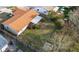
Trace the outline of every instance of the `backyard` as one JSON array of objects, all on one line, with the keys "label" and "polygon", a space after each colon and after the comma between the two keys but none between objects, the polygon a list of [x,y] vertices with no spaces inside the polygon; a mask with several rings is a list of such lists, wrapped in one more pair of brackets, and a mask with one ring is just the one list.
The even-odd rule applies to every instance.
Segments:
[{"label": "backyard", "polygon": [[[25,45],[26,43],[34,48],[34,49],[40,51],[38,50],[42,49],[43,46],[45,42],[49,41],[51,32],[53,31],[53,23],[49,24],[48,23],[49,28],[44,26],[44,25],[43,23],[44,28],[36,29],[26,29],[19,37],[23,43],[24,41]],[[51,24],[52,27],[50,27]],[[40,25],[39,24],[39,26],[40,26]],[[41,27],[42,27],[42,26],[41,25]]]},{"label": "backyard", "polygon": [[[43,51],[47,52],[50,51],[48,52],[53,51],[79,51],[79,30],[78,32],[79,25],[78,25],[79,23],[75,23],[77,25],[74,25],[74,21],[75,22],[79,22],[78,19],[79,19],[79,15],[75,15],[74,17],[74,13],[68,16],[68,12],[70,12],[69,10],[66,15],[60,14],[57,13],[52,11],[53,12],[48,12],[50,13],[46,16],[47,15],[42,15],[43,19],[37,24],[32,26],[31,27],[26,29],[22,34],[16,37],[17,40],[16,41],[20,43],[16,43],[17,48],[23,50],[21,51],[26,51],[30,52],[32,51],[45,52]],[[64,16],[65,18],[68,20],[64,20]],[[2,17],[1,15],[0,19]],[[1,21],[0,21],[1,23],[3,22]],[[7,16],[3,17],[4,18]]]},{"label": "backyard", "polygon": [[30,46],[30,47],[36,51],[79,51],[79,39],[78,41],[79,34],[77,29],[76,31],[77,27],[75,26],[71,22],[69,23],[65,23],[63,22],[63,18],[61,19],[57,19],[56,21],[56,18],[61,18],[56,16],[57,17],[49,20],[48,18],[44,18],[41,22],[34,26],[34,28],[28,29],[27,29],[18,37],[20,41],[24,43],[26,46],[26,44]]}]

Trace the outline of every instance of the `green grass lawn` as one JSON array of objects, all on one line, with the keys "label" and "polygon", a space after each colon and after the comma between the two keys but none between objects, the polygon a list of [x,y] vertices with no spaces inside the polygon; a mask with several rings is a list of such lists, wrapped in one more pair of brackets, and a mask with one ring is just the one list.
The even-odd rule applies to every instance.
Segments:
[{"label": "green grass lawn", "polygon": [[[48,24],[47,27],[44,29],[39,28],[41,29],[27,29],[18,37],[22,40],[19,41],[21,41],[25,44],[31,45],[34,49],[40,50],[43,46],[45,42],[46,42],[50,39],[50,35],[53,30],[52,28],[53,26],[53,23],[45,23]],[[49,27],[48,26],[52,26],[52,27],[47,28]]]},{"label": "green grass lawn", "polygon": [[[57,29],[59,30],[54,29],[55,26],[54,25],[52,22],[44,22],[43,26],[45,23],[46,27],[44,25],[45,29],[43,28],[41,28],[41,25],[39,29],[38,28],[36,29],[27,29],[17,38],[20,38],[20,41],[24,43],[25,44],[30,45],[32,48],[37,50],[38,51],[45,51],[41,49],[43,48],[43,47],[46,42],[47,42],[53,45],[55,47],[51,50],[54,51],[79,51],[79,41],[77,37],[79,35],[75,32],[77,31],[72,30],[69,26],[68,30],[67,28]],[[40,23],[39,24],[40,26]]]},{"label": "green grass lawn", "polygon": [[45,29],[47,30],[36,29],[32,30],[28,30],[24,31],[24,33],[19,37],[23,39],[20,41],[24,41],[23,42],[28,44],[32,46],[32,47],[36,49],[40,49],[44,44],[46,41],[50,39],[50,32],[53,30]]}]

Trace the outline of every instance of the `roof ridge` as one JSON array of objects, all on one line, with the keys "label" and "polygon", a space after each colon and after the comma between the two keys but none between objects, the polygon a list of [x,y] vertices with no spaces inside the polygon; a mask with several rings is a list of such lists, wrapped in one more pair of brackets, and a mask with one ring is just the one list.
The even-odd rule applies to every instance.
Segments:
[{"label": "roof ridge", "polygon": [[[24,13],[23,15],[15,20],[12,23],[18,21],[18,19],[19,19],[25,16],[25,15],[28,14],[29,12],[33,10],[29,10],[28,12]],[[28,17],[30,17],[29,15]],[[34,11],[34,10],[33,11]],[[36,12],[36,11],[35,11]]]},{"label": "roof ridge", "polygon": [[2,23],[7,24],[7,23],[4,23],[7,21],[9,25],[11,23],[18,19],[18,17],[23,16],[17,13],[21,12],[21,14],[26,14],[24,13],[28,11],[24,11],[20,9],[16,8],[16,11],[12,14],[15,16],[13,16],[5,21],[5,22]]},{"label": "roof ridge", "polygon": [[24,13],[23,15],[12,22],[11,23],[11,24],[15,22],[19,19],[27,14],[29,12]]}]

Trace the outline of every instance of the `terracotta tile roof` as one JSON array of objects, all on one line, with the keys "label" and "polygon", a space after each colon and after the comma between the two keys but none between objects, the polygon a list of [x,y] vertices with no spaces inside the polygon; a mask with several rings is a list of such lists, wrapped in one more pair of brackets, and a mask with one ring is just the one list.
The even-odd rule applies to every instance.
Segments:
[{"label": "terracotta tile roof", "polygon": [[16,8],[15,10],[17,10],[12,14],[15,15],[7,20],[8,21],[2,22],[5,24],[9,24],[14,21],[18,19],[17,18],[21,17],[26,11],[24,11],[20,9]]},{"label": "terracotta tile roof", "polygon": [[14,16],[3,23],[3,24],[7,24],[13,29],[17,32],[18,32],[24,28],[25,26],[29,26],[28,25],[34,17],[35,17],[39,14],[37,12],[33,10],[29,10],[28,12],[24,11],[23,11],[19,9],[20,10],[18,10],[15,12],[14,13],[15,16]]}]

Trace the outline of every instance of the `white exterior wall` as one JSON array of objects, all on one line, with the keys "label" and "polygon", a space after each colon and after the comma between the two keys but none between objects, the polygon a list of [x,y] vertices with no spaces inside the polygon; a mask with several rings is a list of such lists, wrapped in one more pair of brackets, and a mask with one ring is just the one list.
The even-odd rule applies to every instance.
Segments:
[{"label": "white exterior wall", "polygon": [[[14,30],[8,25],[4,25],[4,28],[9,31],[16,35],[20,35],[27,27],[28,25],[25,26],[21,31],[17,32]],[[7,27],[8,27],[8,28],[7,29]]]},{"label": "white exterior wall", "polygon": [[18,34],[16,31],[12,29],[9,25],[3,24],[5,29],[11,32],[16,35]]},{"label": "white exterior wall", "polygon": [[19,31],[17,35],[19,35],[26,29],[28,25],[27,25],[20,31]]},{"label": "white exterior wall", "polygon": [[[43,14],[47,15],[48,13],[49,12],[45,9],[41,7],[34,7],[33,10],[34,10],[42,14]],[[39,8],[39,12],[38,10]]]},{"label": "white exterior wall", "polygon": [[57,12],[59,8],[60,7],[56,7],[52,10],[56,12]]}]

